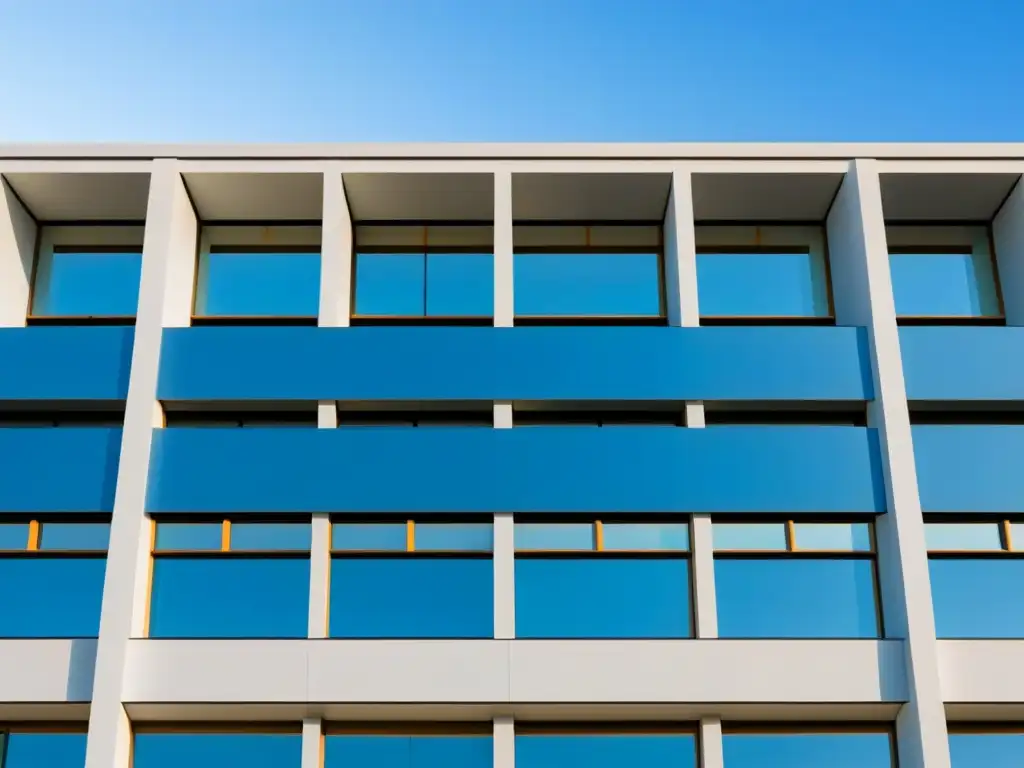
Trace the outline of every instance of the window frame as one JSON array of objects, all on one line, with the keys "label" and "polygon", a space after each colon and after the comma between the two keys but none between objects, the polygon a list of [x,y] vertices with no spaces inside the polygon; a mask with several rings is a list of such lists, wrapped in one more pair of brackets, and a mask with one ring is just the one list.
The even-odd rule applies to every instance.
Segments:
[{"label": "window frame", "polygon": [[[139,255],[141,263],[143,247],[123,244],[103,245],[99,244],[77,245],[52,242],[61,239],[60,232],[48,236],[44,234],[40,235],[31,270],[26,317],[26,326],[59,325],[108,326],[135,326],[137,317],[138,303],[135,314],[91,315],[38,314],[34,312],[34,306],[37,295],[37,282],[42,261],[47,258],[51,260],[58,254],[120,254]],[[138,222],[119,223],[102,222],[98,225],[103,228],[138,227]],[[59,230],[61,224],[54,227]]]},{"label": "window frame", "polygon": [[27,539],[24,547],[15,549],[0,549],[0,558],[86,559],[107,559],[110,545],[102,549],[48,549],[41,546],[43,529],[48,524],[74,524],[91,525],[99,524],[111,526],[110,515],[95,515],[83,514],[51,516],[10,514],[0,515],[0,525],[27,525]]},{"label": "window frame", "polygon": [[1013,547],[1012,525],[1024,523],[1024,518],[1019,519],[1015,516],[997,517],[987,516],[967,519],[959,515],[949,516],[945,519],[931,515],[925,515],[925,531],[930,524],[974,525],[981,524],[997,525],[1000,539],[1000,549],[933,549],[926,547],[927,559],[993,559],[1002,558],[1019,559],[1024,558],[1024,548],[1018,549]]}]

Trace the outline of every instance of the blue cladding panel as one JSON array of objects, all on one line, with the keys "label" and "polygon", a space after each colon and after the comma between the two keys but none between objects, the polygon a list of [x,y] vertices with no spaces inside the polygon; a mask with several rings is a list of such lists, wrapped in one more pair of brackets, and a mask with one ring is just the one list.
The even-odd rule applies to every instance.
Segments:
[{"label": "blue cladding panel", "polygon": [[986,513],[1020,513],[1024,498],[1024,474],[1021,470],[1021,457],[1024,453],[1024,427],[1015,425],[943,426],[913,426],[914,450],[922,508],[925,512]]},{"label": "blue cladding panel", "polygon": [[601,430],[587,427],[543,427],[503,430],[483,428],[237,429],[158,429],[151,472],[149,506],[153,512],[497,512],[718,512],[853,513],[885,511],[875,431],[850,427],[743,427],[697,430],[640,427]]},{"label": "blue cladding panel", "polygon": [[900,329],[900,342],[908,399],[913,400],[1024,400],[1024,327],[940,327],[905,327]]},{"label": "blue cladding panel", "polygon": [[0,474],[0,510],[10,513],[97,512],[112,512],[120,450],[121,428],[79,428],[75,427],[27,428],[0,428],[0,458],[5,469]]},{"label": "blue cladding panel", "polygon": [[453,399],[518,400],[601,399],[652,400],[815,399],[864,401],[873,397],[864,328],[843,327],[639,328],[635,327],[405,328],[358,327],[341,329],[208,327],[165,330],[159,392],[162,400],[276,399],[403,400]]},{"label": "blue cladding panel", "polygon": [[120,326],[55,326],[0,329],[0,400],[39,400],[62,399],[87,400],[125,400],[127,393],[135,328]]}]

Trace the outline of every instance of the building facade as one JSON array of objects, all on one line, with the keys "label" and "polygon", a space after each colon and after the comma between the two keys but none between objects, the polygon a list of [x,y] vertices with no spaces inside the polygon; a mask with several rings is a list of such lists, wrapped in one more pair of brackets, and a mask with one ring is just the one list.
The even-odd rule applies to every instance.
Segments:
[{"label": "building facade", "polygon": [[0,722],[3,768],[213,768],[540,768],[635,765],[656,768],[1005,768],[1024,764],[1024,345],[1024,145],[566,145],[26,146],[0,146]]}]

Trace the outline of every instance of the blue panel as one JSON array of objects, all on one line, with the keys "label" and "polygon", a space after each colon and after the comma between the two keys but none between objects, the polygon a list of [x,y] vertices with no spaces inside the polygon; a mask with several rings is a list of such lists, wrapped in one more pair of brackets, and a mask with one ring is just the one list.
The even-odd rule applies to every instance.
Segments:
[{"label": "blue panel", "polygon": [[715,581],[719,636],[725,638],[876,638],[880,636],[873,562],[868,559],[821,558],[803,559],[766,557],[755,559],[715,558]]},{"label": "blue panel", "polygon": [[98,633],[106,563],[106,558],[68,558],[33,556],[13,558],[0,558],[0,637],[14,638],[79,637],[97,637]]},{"label": "blue panel", "polygon": [[501,430],[466,427],[408,429],[366,428],[355,430],[157,429],[150,473],[149,509],[154,512],[252,512],[475,513],[507,512],[652,513],[663,512],[881,513],[885,507],[876,436],[872,429],[848,427],[738,427],[725,430],[650,429],[640,426],[604,430],[585,427],[543,427]]},{"label": "blue panel", "polygon": [[599,734],[582,734],[520,735],[515,737],[515,768],[575,768],[579,766],[590,768],[622,768],[629,766],[648,768],[695,768],[697,761],[695,736],[687,734],[626,734],[603,733]]},{"label": "blue panel", "polygon": [[162,400],[302,399],[307,400],[561,400],[565,399],[640,400],[867,400],[873,398],[865,330],[852,327],[723,327],[701,328],[651,327],[360,327],[354,328],[208,327],[165,330],[159,392]]},{"label": "blue panel", "polygon": [[328,735],[324,741],[324,768],[442,768],[493,768],[493,739],[488,736],[463,735],[447,736],[365,735],[354,734],[350,735]]},{"label": "blue panel", "polygon": [[1021,470],[1021,457],[1024,453],[1024,426],[1011,425],[963,426],[923,425],[912,428],[916,465],[922,509],[927,512],[983,513],[1020,513],[1024,497],[1024,474]]},{"label": "blue panel", "polygon": [[0,456],[5,470],[0,473],[0,510],[10,513],[88,512],[112,512],[121,438],[121,428],[13,428],[0,428]]},{"label": "blue panel", "polygon": [[77,733],[15,732],[7,735],[0,747],[0,755],[3,759],[3,768],[84,768],[85,762],[87,734],[85,732]]},{"label": "blue panel", "polygon": [[0,364],[4,373],[0,378],[0,400],[39,400],[62,399],[87,400],[124,400],[127,395],[134,336],[134,327],[104,326],[55,326],[0,329]]},{"label": "blue panel", "polygon": [[909,400],[1024,400],[1024,327],[998,327],[912,326],[900,328],[899,334],[907,394]]},{"label": "blue panel", "polygon": [[302,740],[301,734],[219,733],[139,733],[134,735],[132,768],[225,768],[229,766],[251,768],[300,768]]},{"label": "blue panel", "polygon": [[493,561],[489,558],[405,558],[356,558],[336,557],[332,559],[330,582],[330,637],[353,638],[493,638]]},{"label": "blue panel", "polygon": [[811,733],[807,734],[725,734],[723,738],[724,768],[823,768],[892,768],[893,763],[891,735],[885,733]]},{"label": "blue panel", "polygon": [[1024,560],[1017,559],[947,558],[931,558],[929,566],[937,638],[1024,638],[1024,597],[1019,586],[1024,579]]},{"label": "blue panel", "polygon": [[951,761],[951,768],[1020,768],[1024,763],[1024,733],[973,733],[969,734],[949,734],[949,741]]},{"label": "blue panel", "polygon": [[618,558],[601,556],[592,558],[559,559],[549,558],[517,558],[515,564],[515,597],[516,637],[523,638],[683,638],[691,636],[690,617],[689,559],[652,559]]}]

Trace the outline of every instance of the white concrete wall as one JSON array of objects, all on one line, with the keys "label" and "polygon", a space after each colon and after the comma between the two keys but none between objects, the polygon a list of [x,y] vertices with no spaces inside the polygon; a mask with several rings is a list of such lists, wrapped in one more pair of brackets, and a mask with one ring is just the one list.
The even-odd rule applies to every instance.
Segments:
[{"label": "white concrete wall", "polygon": [[997,214],[992,224],[992,234],[995,250],[997,267],[1002,288],[1007,325],[1024,326],[1024,186],[1019,179],[1017,184]]},{"label": "white concrete wall", "polygon": [[30,212],[23,206],[10,186],[0,176],[0,328],[25,326],[29,305],[33,266],[38,234],[38,227]]}]

